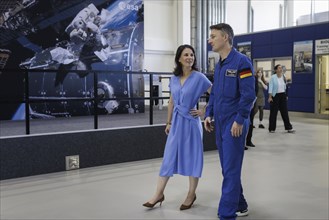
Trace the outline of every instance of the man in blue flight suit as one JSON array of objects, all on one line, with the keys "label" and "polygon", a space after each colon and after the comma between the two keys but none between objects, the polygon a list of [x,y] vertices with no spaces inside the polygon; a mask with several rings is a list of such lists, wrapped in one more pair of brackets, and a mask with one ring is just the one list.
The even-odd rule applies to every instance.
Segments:
[{"label": "man in blue flight suit", "polygon": [[253,69],[250,59],[233,48],[233,44],[234,32],[230,25],[223,23],[210,26],[211,33],[208,42],[212,47],[212,50],[219,53],[220,57],[219,63],[216,65],[213,85],[206,111],[204,124],[205,130],[209,132],[213,130],[211,122],[214,118],[216,137],[216,144],[218,148],[223,177],[222,192],[218,210],[218,217],[222,220],[235,220],[237,216],[244,216],[248,215],[248,205],[244,197],[241,182],[241,171],[244,154],[245,143],[249,125],[249,115],[256,98],[255,93],[255,77],[253,77]]}]

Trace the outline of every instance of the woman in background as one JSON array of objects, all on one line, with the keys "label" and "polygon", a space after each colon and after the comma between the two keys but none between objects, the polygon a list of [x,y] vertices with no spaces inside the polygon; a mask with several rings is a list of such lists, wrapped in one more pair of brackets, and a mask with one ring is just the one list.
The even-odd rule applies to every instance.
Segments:
[{"label": "woman in background", "polygon": [[264,113],[265,99],[265,95],[264,91],[268,89],[267,84],[267,83],[264,77],[263,70],[261,69],[257,69],[256,75],[256,79],[258,84],[258,90],[256,95],[257,97],[256,104],[254,110],[254,116],[256,115],[259,110],[259,128],[265,129],[263,128],[265,128],[263,124],[262,123]]},{"label": "woman in background", "polygon": [[277,114],[280,109],[281,116],[283,120],[285,129],[289,133],[294,133],[295,131],[289,119],[287,104],[288,97],[287,92],[287,88],[285,76],[284,77],[282,66],[279,64],[274,67],[275,74],[271,76],[271,78],[269,84],[269,91],[268,89],[269,96],[268,101],[270,105],[269,129],[270,134],[271,133],[275,133],[276,128]]}]

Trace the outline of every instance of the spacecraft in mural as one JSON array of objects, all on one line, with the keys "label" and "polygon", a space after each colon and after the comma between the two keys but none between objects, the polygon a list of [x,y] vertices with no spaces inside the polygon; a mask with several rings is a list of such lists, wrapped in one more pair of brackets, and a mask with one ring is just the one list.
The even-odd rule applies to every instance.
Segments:
[{"label": "spacecraft in mural", "polygon": [[[19,68],[40,70],[40,72],[30,72],[29,76],[30,98],[39,100],[51,99],[42,103],[31,102],[31,114],[37,118],[62,117],[67,117],[79,115],[89,115],[94,113],[93,101],[88,99],[96,96],[101,99],[98,105],[98,112],[102,114],[123,113],[133,113],[144,112],[144,99],[130,100],[131,97],[144,97],[144,79],[142,74],[135,73],[143,71],[144,47],[143,0],[118,0],[116,1],[102,1],[108,4],[101,4],[97,6],[89,1],[85,1],[85,7],[80,9],[69,21],[61,31],[67,35],[65,39],[54,41],[54,44],[46,48],[37,46],[37,42],[24,43],[34,51],[34,56],[29,57],[19,63]],[[93,73],[100,71],[97,75],[97,94],[94,94],[94,78]],[[33,34],[38,34],[38,27],[35,27]],[[127,71],[133,71],[135,74],[126,74]],[[41,70],[56,70],[51,72]],[[29,22],[28,17],[24,21]],[[53,36],[43,36],[49,38]],[[75,98],[80,99],[75,102]]]}]

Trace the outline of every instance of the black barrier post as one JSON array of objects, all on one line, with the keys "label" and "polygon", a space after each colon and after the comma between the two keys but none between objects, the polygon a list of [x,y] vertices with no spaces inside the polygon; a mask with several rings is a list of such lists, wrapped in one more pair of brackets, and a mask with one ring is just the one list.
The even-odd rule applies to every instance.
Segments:
[{"label": "black barrier post", "polygon": [[150,107],[150,112],[149,121],[150,125],[153,125],[153,75],[151,72],[149,76],[150,78],[150,105],[149,103]]},{"label": "black barrier post", "polygon": [[98,93],[97,88],[98,80],[98,76],[97,72],[94,72],[94,129],[98,129],[98,109],[97,111],[98,105]]},{"label": "black barrier post", "polygon": [[24,96],[25,102],[25,122],[26,130],[26,134],[30,134],[30,113],[29,108],[30,104],[29,97],[29,75],[28,70],[25,70],[24,74],[25,86],[25,98]]}]

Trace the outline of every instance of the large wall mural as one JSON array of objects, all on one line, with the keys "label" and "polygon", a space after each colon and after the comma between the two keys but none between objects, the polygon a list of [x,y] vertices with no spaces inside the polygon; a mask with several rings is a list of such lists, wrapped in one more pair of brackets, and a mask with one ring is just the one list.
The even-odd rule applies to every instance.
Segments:
[{"label": "large wall mural", "polygon": [[[101,98],[117,98],[117,100],[104,100],[98,103],[98,113],[103,114],[128,113],[137,113],[144,112],[144,101],[140,99],[136,101],[122,98],[144,97],[144,79],[142,74],[125,74],[126,71],[141,72],[143,68],[144,52],[144,22],[143,0],[104,0],[84,1],[72,0],[68,1],[62,0],[45,1],[27,0],[21,0],[1,15],[0,26],[1,52],[7,56],[5,68],[15,69],[37,69],[42,71],[29,73],[30,99],[51,99],[42,103],[30,103],[30,113],[32,118],[43,118],[66,117],[86,115],[90,115],[94,113],[93,101],[89,100],[74,101],[75,98],[94,98],[94,72],[98,70],[107,71],[98,74],[97,89],[97,96]],[[22,98],[23,90],[23,83],[16,83],[23,81],[23,75],[5,71],[0,74],[0,96],[13,99]],[[24,119],[24,105],[8,104],[1,106],[0,119]],[[57,70],[54,72],[48,72],[43,70]],[[80,70],[85,72],[74,72]],[[64,98],[69,99],[57,101]]]}]

